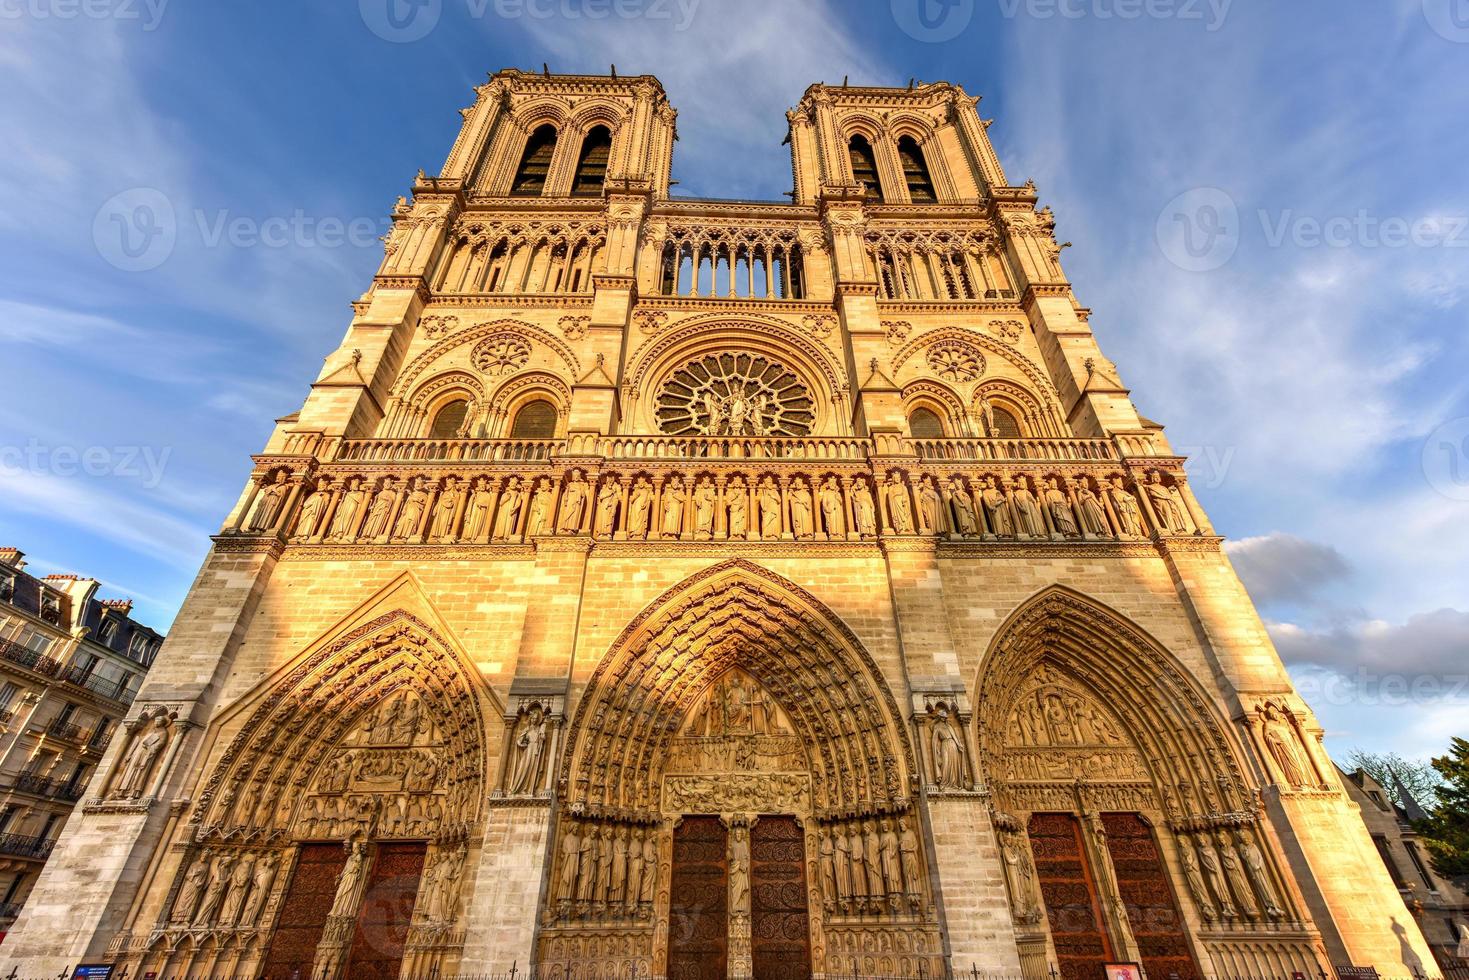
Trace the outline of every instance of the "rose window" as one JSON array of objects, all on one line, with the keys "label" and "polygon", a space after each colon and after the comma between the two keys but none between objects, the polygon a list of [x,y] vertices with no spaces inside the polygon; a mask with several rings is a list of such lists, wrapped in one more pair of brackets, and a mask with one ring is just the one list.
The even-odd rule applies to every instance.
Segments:
[{"label": "rose window", "polygon": [[688,363],[674,373],[658,391],[655,411],[660,430],[671,435],[742,436],[802,436],[810,433],[815,419],[814,400],[808,388],[785,365],[759,354],[730,352],[710,355]]},{"label": "rose window", "polygon": [[957,342],[939,342],[929,348],[927,359],[931,368],[939,377],[952,382],[966,382],[975,380],[983,373],[985,365],[983,354],[966,344]]},{"label": "rose window", "polygon": [[524,366],[530,356],[530,349],[527,343],[514,337],[498,337],[484,341],[475,348],[472,355],[473,362],[478,369],[485,374],[498,375],[510,374]]}]

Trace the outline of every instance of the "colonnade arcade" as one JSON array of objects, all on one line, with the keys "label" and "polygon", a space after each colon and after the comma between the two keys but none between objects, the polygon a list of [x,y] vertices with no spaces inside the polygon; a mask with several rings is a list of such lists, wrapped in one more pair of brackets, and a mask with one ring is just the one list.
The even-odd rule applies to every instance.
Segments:
[{"label": "colonnade arcade", "polygon": [[800,977],[831,972],[942,976],[943,964],[937,920],[911,787],[914,751],[888,686],[854,634],[805,591],[747,561],[718,564],[673,589],[630,624],[594,673],[575,715],[561,769],[554,863],[539,945],[540,969],[551,976]]},{"label": "colonnade arcade", "polygon": [[978,679],[975,722],[980,770],[990,790],[1023,969],[1039,977],[1054,963],[1063,977],[1096,977],[1104,961],[1139,961],[1151,976],[1311,974],[1325,957],[1264,812],[1257,783],[1228,727],[1172,655],[1121,617],[1079,594],[1055,586],[1020,608],[999,632]]}]

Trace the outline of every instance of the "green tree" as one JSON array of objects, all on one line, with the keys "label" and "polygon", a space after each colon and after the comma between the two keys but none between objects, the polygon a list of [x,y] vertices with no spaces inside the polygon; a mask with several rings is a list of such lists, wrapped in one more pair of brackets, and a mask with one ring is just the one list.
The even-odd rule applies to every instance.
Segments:
[{"label": "green tree", "polygon": [[1469,740],[1457,737],[1452,740],[1448,755],[1432,759],[1433,768],[1441,775],[1442,783],[1438,791],[1438,803],[1427,819],[1419,821],[1415,827],[1429,849],[1436,871],[1449,878],[1459,880],[1469,875]]},{"label": "green tree", "polygon": [[1385,789],[1392,800],[1412,812],[1413,808],[1403,799],[1400,788],[1405,789],[1423,810],[1432,810],[1438,802],[1437,794],[1443,779],[1432,764],[1406,759],[1395,753],[1374,753],[1357,748],[1348,755],[1350,765],[1362,769]]}]

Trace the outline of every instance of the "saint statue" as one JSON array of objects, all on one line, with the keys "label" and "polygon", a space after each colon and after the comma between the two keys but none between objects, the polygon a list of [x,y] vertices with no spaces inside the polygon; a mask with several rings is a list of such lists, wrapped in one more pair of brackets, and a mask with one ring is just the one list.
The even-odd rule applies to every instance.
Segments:
[{"label": "saint statue", "polygon": [[845,523],[843,515],[844,508],[842,494],[835,477],[829,476],[822,484],[818,492],[818,501],[828,539],[835,540],[845,535]]},{"label": "saint statue", "polygon": [[524,505],[526,492],[516,477],[510,477],[507,482],[501,495],[499,509],[496,515],[492,540],[501,541],[508,540],[516,535],[521,510]]},{"label": "saint statue", "polygon": [[660,528],[661,536],[667,538],[677,538],[682,531],[685,505],[688,495],[679,476],[674,475],[662,490],[662,512]]},{"label": "saint statue", "polygon": [[586,482],[580,469],[574,469],[566,485],[561,499],[559,521],[557,527],[560,534],[575,534],[580,532],[589,492]]},{"label": "saint statue", "polygon": [[295,526],[294,541],[304,541],[313,536],[330,500],[330,480],[322,479],[302,505]]},{"label": "saint statue", "polygon": [[493,506],[493,495],[488,488],[489,484],[485,477],[480,477],[475,482],[473,491],[468,496],[465,513],[463,537],[468,541],[473,541],[485,536],[488,529],[489,516]]},{"label": "saint statue", "polygon": [[932,725],[932,747],[934,762],[934,783],[940,788],[964,788],[964,774],[963,753],[953,726],[950,722],[947,709],[939,707]]},{"label": "saint statue", "polygon": [[454,539],[453,526],[459,501],[460,493],[456,480],[452,477],[447,477],[434,507],[429,535],[432,540],[439,543],[450,543]]},{"label": "saint statue", "polygon": [[761,482],[757,492],[757,498],[760,520],[760,536],[766,540],[778,540],[781,533],[781,494],[771,478],[767,476]]},{"label": "saint statue", "polygon": [[167,743],[169,736],[169,718],[160,711],[148,722],[146,727],[136,735],[121,765],[117,782],[111,794],[111,798],[131,800],[140,798],[147,788],[147,783],[155,762]]},{"label": "saint statue", "polygon": [[543,712],[538,704],[531,708],[522,725],[522,730],[516,741],[516,753],[510,791],[512,795],[533,794],[538,787],[541,756],[545,738],[545,725]]},{"label": "saint statue", "polygon": [[694,510],[696,539],[709,541],[713,536],[713,529],[717,492],[708,476],[701,477],[692,494]]},{"label": "saint statue", "polygon": [[740,475],[734,475],[726,487],[724,493],[725,505],[727,509],[727,531],[729,539],[745,539],[748,534],[748,491]]},{"label": "saint statue", "polygon": [[359,840],[343,846],[349,851],[346,863],[336,879],[337,886],[329,915],[335,917],[355,917],[358,913],[366,880],[367,860],[366,844]]},{"label": "saint statue", "polygon": [[247,532],[261,533],[271,531],[281,513],[288,490],[288,474],[284,469],[276,473],[274,482],[262,486],[257,495],[250,515],[242,529]]},{"label": "saint statue", "polygon": [[639,476],[630,493],[627,522],[627,535],[630,540],[643,540],[648,533],[650,511],[652,503],[653,491],[646,477]]},{"label": "saint statue", "polygon": [[621,488],[615,479],[608,478],[603,483],[598,493],[596,504],[595,531],[598,537],[609,539],[614,535],[618,511],[621,503]]}]

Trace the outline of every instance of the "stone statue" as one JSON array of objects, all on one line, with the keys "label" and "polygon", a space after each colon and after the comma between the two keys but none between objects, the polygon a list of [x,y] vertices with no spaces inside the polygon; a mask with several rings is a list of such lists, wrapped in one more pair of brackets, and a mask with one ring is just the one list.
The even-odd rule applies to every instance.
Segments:
[{"label": "stone statue", "polygon": [[475,482],[473,491],[469,494],[466,505],[463,536],[467,540],[472,541],[486,535],[490,513],[493,506],[493,495],[489,489],[489,484],[486,478],[480,477]]},{"label": "stone statue", "polygon": [[346,863],[336,879],[337,887],[329,915],[335,917],[353,917],[357,915],[366,881],[367,861],[366,844],[360,840],[345,846],[348,852]]},{"label": "stone statue", "polygon": [[708,476],[700,478],[692,494],[695,524],[695,535],[698,540],[709,540],[713,538],[714,513],[718,497],[717,492]]},{"label": "stone statue", "polygon": [[1198,841],[1199,858],[1205,877],[1218,900],[1219,915],[1224,918],[1233,918],[1236,914],[1218,856],[1211,841],[1204,837]]},{"label": "stone statue", "polygon": [[901,867],[901,859],[898,835],[894,826],[895,821],[888,820],[881,823],[880,843],[883,872],[889,894],[900,894],[904,891]]},{"label": "stone statue", "polygon": [[925,475],[919,483],[916,492],[918,503],[918,513],[921,533],[936,534],[942,530],[940,519],[940,496],[931,476]]},{"label": "stone statue", "polygon": [[730,909],[733,914],[748,913],[750,909],[750,858],[748,828],[740,825],[733,829],[731,837],[729,865],[730,899]]},{"label": "stone statue", "polygon": [[595,531],[598,537],[611,538],[615,532],[617,517],[621,502],[621,488],[615,479],[608,478],[604,481],[598,493],[596,504]]},{"label": "stone statue", "polygon": [[258,923],[261,911],[269,897],[278,869],[278,860],[276,855],[268,853],[260,857],[254,864],[253,881],[249,896],[238,923],[241,927],[255,927]]},{"label": "stone statue", "polygon": [[662,512],[660,526],[660,536],[667,538],[677,538],[682,533],[685,506],[688,495],[679,476],[675,474],[663,488],[662,499]]},{"label": "stone statue", "polygon": [[568,534],[580,533],[589,493],[589,489],[580,469],[573,469],[566,485],[561,499],[559,521],[557,527],[559,533]]},{"label": "stone statue", "polygon": [[561,850],[561,866],[558,891],[561,897],[569,902],[577,897],[578,866],[582,841],[577,823],[570,823],[562,839]]},{"label": "stone statue", "polygon": [[916,896],[921,890],[921,876],[919,856],[920,847],[917,835],[907,821],[902,821],[899,844],[905,882],[909,893]]},{"label": "stone statue", "polygon": [[257,495],[249,517],[242,529],[247,532],[268,532],[272,530],[282,511],[288,491],[288,475],[285,469],[277,472],[274,482],[263,485]]},{"label": "stone statue", "polygon": [[627,535],[630,540],[641,540],[646,537],[649,526],[649,519],[653,496],[653,490],[646,477],[639,476],[630,493],[627,522]]},{"label": "stone statue", "polygon": [[1080,512],[1082,526],[1087,534],[1097,537],[1112,537],[1105,510],[1100,500],[1085,482],[1081,481],[1076,484],[1076,495]]},{"label": "stone statue", "polygon": [[835,540],[845,536],[845,523],[843,515],[844,506],[842,494],[835,477],[827,477],[818,491],[818,502],[828,539]]},{"label": "stone statue", "polygon": [[434,869],[429,906],[429,916],[432,921],[443,923],[451,923],[456,915],[460,891],[460,883],[468,851],[463,843],[457,848],[441,855]]},{"label": "stone statue", "polygon": [[946,708],[939,707],[931,727],[935,785],[941,789],[946,788],[962,789],[964,785],[964,772],[963,753]]},{"label": "stone statue", "polygon": [[528,538],[551,533],[556,490],[549,479],[543,477],[537,482],[530,509],[526,534]]},{"label": "stone statue", "polygon": [[793,482],[788,493],[791,529],[794,536],[799,539],[806,540],[811,538],[814,532],[813,513],[813,502],[811,493],[804,479],[797,477]]},{"label": "stone statue", "polygon": [[653,899],[658,860],[657,855],[657,845],[654,834],[651,830],[645,834],[642,844],[642,858],[644,867],[638,900],[640,904],[651,904]]},{"label": "stone statue", "polygon": [[895,471],[890,475],[885,488],[885,495],[891,522],[896,534],[914,534],[913,514],[908,490],[900,474]]},{"label": "stone statue", "polygon": [[431,540],[440,543],[451,543],[454,539],[454,521],[459,503],[460,493],[457,482],[453,477],[447,477],[444,482],[443,487],[434,506],[429,535]]},{"label": "stone statue", "polygon": [[294,540],[303,542],[315,534],[318,525],[330,501],[330,480],[322,479],[302,505],[296,521]]},{"label": "stone statue", "polygon": [[521,731],[516,741],[513,773],[510,788],[511,795],[526,795],[535,793],[538,788],[541,756],[544,747],[545,733],[545,721],[541,707],[535,704],[523,720]]},{"label": "stone statue", "polygon": [[1018,834],[1005,833],[1000,835],[1000,841],[1006,879],[1010,889],[1013,909],[1016,919],[1022,922],[1033,922],[1038,916],[1039,907],[1036,899],[1034,870]]},{"label": "stone statue", "polygon": [[973,502],[966,488],[958,476],[948,482],[947,490],[957,532],[962,537],[973,537],[979,533],[979,526]]},{"label": "stone statue", "polygon": [[981,502],[990,527],[994,534],[1000,537],[1013,537],[1015,532],[1010,508],[1003,492],[999,490],[993,477],[987,477],[981,495]]},{"label": "stone statue", "polygon": [[1129,537],[1141,537],[1143,533],[1140,508],[1135,497],[1125,488],[1122,476],[1112,477],[1111,485],[1108,492],[1120,524],[1123,534]]},{"label": "stone statue", "polygon": [[202,893],[210,876],[211,866],[208,854],[201,854],[192,865],[186,875],[174,903],[170,921],[177,923],[186,923],[192,921]]},{"label": "stone statue", "polygon": [[493,539],[497,541],[505,541],[516,535],[520,513],[525,501],[525,491],[516,477],[509,477],[501,495],[499,508],[496,515],[493,533]]},{"label": "stone statue", "polygon": [[1059,479],[1053,477],[1048,481],[1043,493],[1044,499],[1052,517],[1052,523],[1058,533],[1065,537],[1076,537],[1079,533],[1067,495],[1061,487]]},{"label": "stone statue", "polygon": [[593,900],[599,902],[607,902],[612,890],[613,852],[612,841],[614,830],[611,826],[603,828],[597,841],[598,853],[596,885]]},{"label": "stone statue", "polygon": [[1299,789],[1307,784],[1306,764],[1297,748],[1298,742],[1294,731],[1284,720],[1273,704],[1266,704],[1263,714],[1264,741],[1282,776],[1291,787]]},{"label": "stone statue", "polygon": [[1267,915],[1272,918],[1282,918],[1285,913],[1278,903],[1265,864],[1263,854],[1248,834],[1240,830],[1236,835],[1238,853],[1256,893],[1260,898]]},{"label": "stone statue", "polygon": [[408,485],[409,491],[405,499],[397,519],[392,536],[394,541],[406,541],[417,534],[427,503],[428,495],[418,478],[411,478]]},{"label": "stone statue", "polygon": [[1163,483],[1160,474],[1156,469],[1149,473],[1144,489],[1153,505],[1155,514],[1165,530],[1176,533],[1187,533],[1188,526],[1177,490]]},{"label": "stone statue", "polygon": [[210,878],[202,900],[193,918],[193,925],[208,925],[213,922],[229,884],[234,862],[234,858],[224,853],[215,859],[210,870]]},{"label": "stone statue", "polygon": [[368,540],[386,538],[390,530],[389,524],[398,498],[395,482],[388,477],[374,497],[362,531],[362,536]]},{"label": "stone statue", "polygon": [[618,828],[613,831],[610,890],[604,899],[611,905],[624,905],[628,876],[629,854],[628,832],[626,828]]},{"label": "stone statue", "polygon": [[1017,475],[1012,482],[1011,499],[1019,532],[1032,537],[1046,537],[1045,524],[1038,499],[1031,490],[1023,477]]},{"label": "stone statue", "polygon": [[757,501],[760,519],[760,536],[766,540],[777,540],[781,533],[781,495],[772,478],[767,476],[761,482],[757,491]]},{"label": "stone statue", "polygon": [[222,925],[233,926],[237,923],[244,906],[245,900],[253,879],[254,856],[247,855],[237,860],[230,874],[229,886],[222,904],[219,920]]},{"label": "stone statue", "polygon": [[1245,917],[1252,919],[1257,917],[1259,909],[1249,885],[1244,875],[1238,856],[1233,849],[1229,838],[1222,830],[1219,834],[1219,845],[1217,851],[1224,873],[1233,887],[1239,906]]},{"label": "stone statue", "polygon": [[169,740],[169,719],[161,710],[136,734],[120,767],[118,779],[111,793],[111,799],[138,800],[145,791],[155,763]]},{"label": "stone statue", "polygon": [[362,506],[366,493],[362,488],[361,478],[354,477],[345,483],[346,489],[339,502],[324,540],[332,542],[345,541],[351,535],[356,518]]},{"label": "stone statue", "polygon": [[819,846],[819,861],[823,892],[830,903],[841,897],[837,889],[835,865],[835,851],[831,835],[822,833]]},{"label": "stone statue", "polygon": [[859,478],[854,481],[852,492],[854,517],[859,534],[863,537],[873,537],[877,534],[875,502],[865,479]]},{"label": "stone statue", "polygon": [[726,487],[724,493],[724,499],[727,510],[727,531],[729,539],[745,539],[748,534],[748,491],[740,475],[734,475]]},{"label": "stone statue", "polygon": [[834,855],[836,894],[837,899],[844,902],[852,896],[852,856],[847,837],[839,828],[835,828],[827,836],[832,844]]},{"label": "stone statue", "polygon": [[852,823],[847,836],[849,853],[851,857],[851,868],[853,897],[860,902],[866,899],[869,894],[863,837],[860,824]]},{"label": "stone statue", "polygon": [[883,869],[880,839],[873,822],[869,821],[864,825],[863,839],[864,862],[868,880],[867,884],[869,897],[880,901],[886,893],[885,883],[883,879]]},{"label": "stone statue", "polygon": [[591,902],[596,884],[598,857],[598,828],[594,825],[584,827],[580,840],[578,857],[579,877],[576,897],[579,902]]},{"label": "stone statue", "polygon": [[1186,882],[1203,919],[1208,923],[1215,918],[1216,911],[1202,876],[1198,860],[1193,848],[1187,840],[1179,840],[1179,849]]}]

